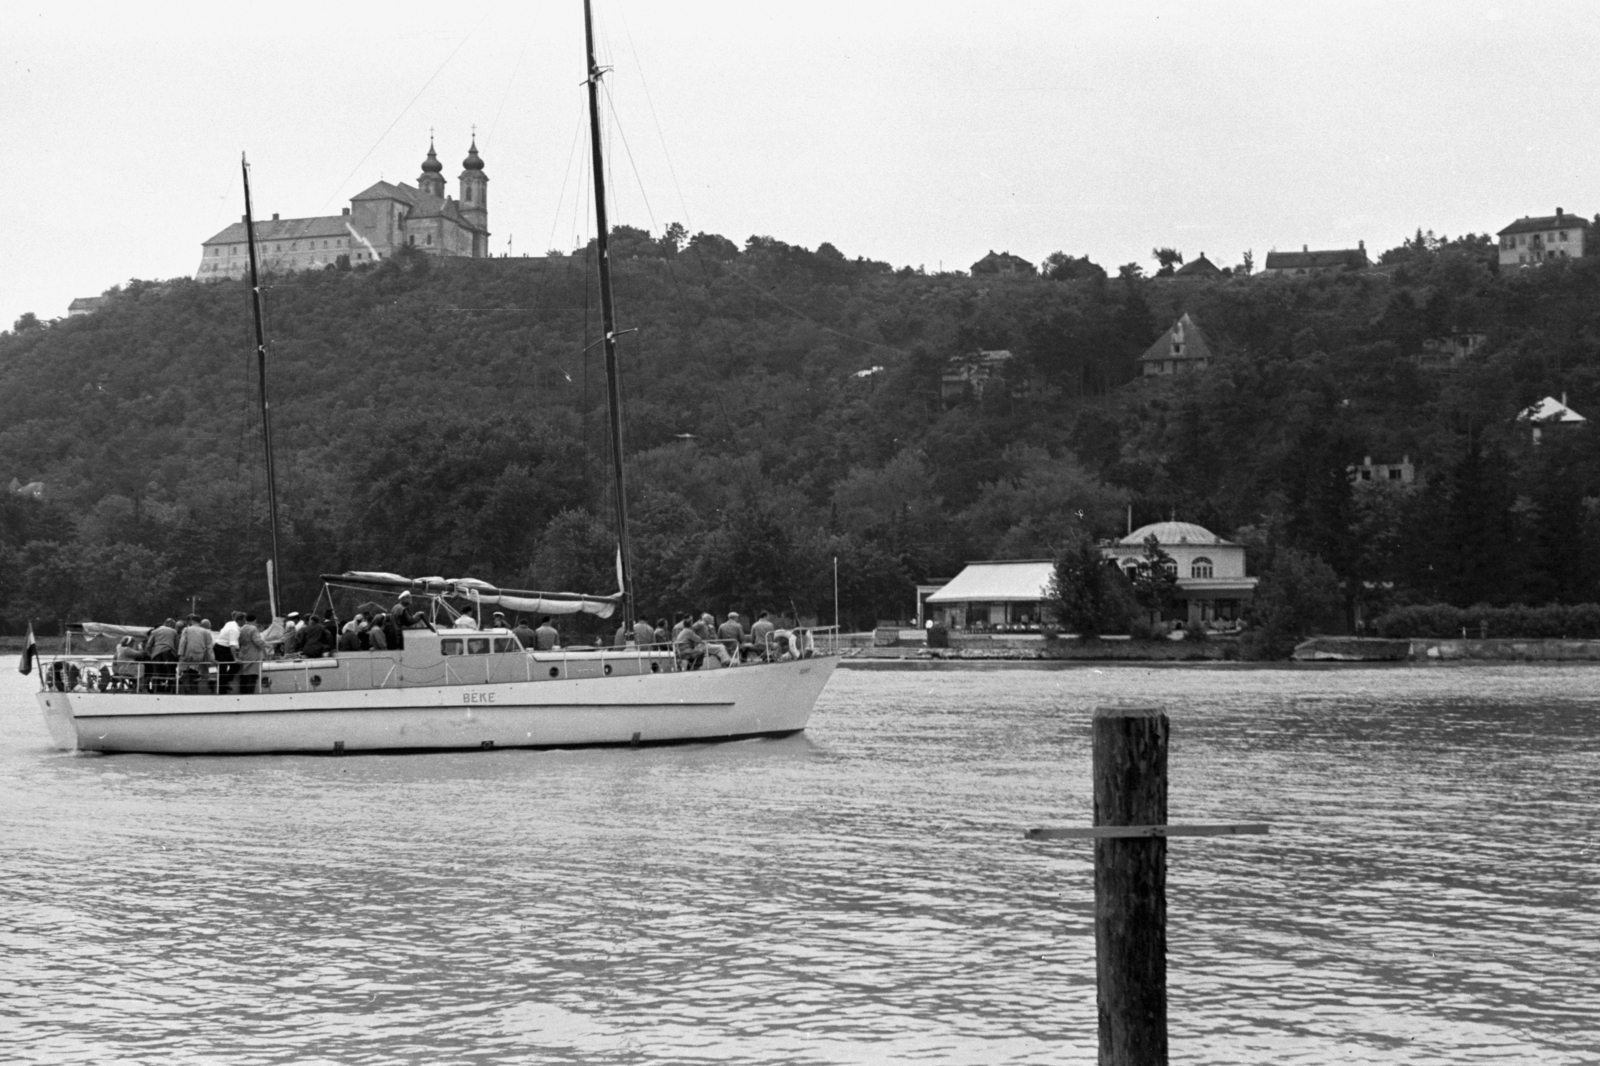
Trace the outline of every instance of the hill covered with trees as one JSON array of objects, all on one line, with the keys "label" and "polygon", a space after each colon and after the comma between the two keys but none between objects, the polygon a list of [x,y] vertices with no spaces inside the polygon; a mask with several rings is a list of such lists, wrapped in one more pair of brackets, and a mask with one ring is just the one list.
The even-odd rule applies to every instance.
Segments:
[{"label": "hill covered with trees", "polygon": [[[1245,541],[1262,569],[1282,547],[1323,562],[1339,579],[1347,613],[1409,603],[1566,603],[1600,599],[1600,443],[1587,425],[1531,442],[1518,411],[1549,394],[1600,417],[1600,260],[1583,259],[1500,275],[1483,240],[1409,242],[1385,255],[1383,271],[1309,278],[1112,276],[1082,258],[1052,255],[1043,269],[930,275],[756,236],[743,244],[674,227],[661,239],[622,226],[614,242],[622,343],[630,495],[641,604],[652,616],[692,608],[832,613],[832,559],[838,557],[843,615],[853,625],[909,614],[915,582],[952,575],[967,558],[1050,556],[1066,544],[1174,514]],[[405,255],[370,268],[274,276],[265,289],[288,606],[310,606],[321,573],[349,568],[477,577],[507,586],[603,591],[613,588],[598,313],[591,254],[541,259],[441,260]],[[0,496],[0,625],[76,616],[141,622],[195,600],[203,612],[264,602],[265,508],[248,293],[243,283],[178,280],[115,288],[96,313],[45,324],[26,316],[0,338],[0,481],[45,482],[44,499]],[[1176,378],[1137,378],[1137,357],[1185,310],[1203,327],[1216,357],[1208,371]],[[979,396],[941,387],[950,358],[1000,348],[1016,356]],[[1457,367],[1427,370],[1416,361],[1427,340],[1467,331],[1488,341]],[[1416,485],[1352,483],[1350,468],[1368,455],[1387,463],[1408,454],[1420,473]]]}]

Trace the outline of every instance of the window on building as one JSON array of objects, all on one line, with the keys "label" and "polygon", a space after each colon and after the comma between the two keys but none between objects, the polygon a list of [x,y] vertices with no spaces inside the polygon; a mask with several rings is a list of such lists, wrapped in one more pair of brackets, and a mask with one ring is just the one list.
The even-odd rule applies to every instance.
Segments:
[{"label": "window on building", "polygon": [[411,235],[408,235],[408,244],[414,247],[415,243],[415,234]]},{"label": "window on building", "polygon": [[1389,480],[1401,480],[1403,471],[1399,468],[1390,468],[1388,471],[1388,476]]},{"label": "window on building", "polygon": [[1213,578],[1214,565],[1212,560],[1206,557],[1198,557],[1191,562],[1191,578]]},{"label": "window on building", "polygon": [[428,234],[426,238],[426,244],[430,246],[433,244],[433,238],[432,234]]},{"label": "window on building", "polygon": [[1567,231],[1560,231],[1559,236],[1559,241],[1566,242],[1568,239],[1568,235]]}]

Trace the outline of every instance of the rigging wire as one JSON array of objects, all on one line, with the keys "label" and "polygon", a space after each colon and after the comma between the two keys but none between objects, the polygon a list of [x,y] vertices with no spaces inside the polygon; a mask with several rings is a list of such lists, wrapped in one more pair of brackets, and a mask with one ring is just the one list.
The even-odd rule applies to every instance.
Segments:
[{"label": "rigging wire", "polygon": [[345,179],[339,183],[322,206],[321,210],[325,210],[338,196],[340,191],[359,170],[420,98],[443,70],[473,36],[488,16],[487,11],[461,40],[377,139],[351,170]]},{"label": "rigging wire", "polygon": [[602,83],[608,109],[611,113],[612,121],[611,125],[622,144],[640,191],[641,198],[650,219],[652,232],[660,228],[654,215],[645,186],[632,153],[620,120],[616,113],[614,103],[609,88]]},{"label": "rigging wire", "polygon": [[532,35],[532,30],[525,36],[511,75],[508,81],[499,106],[489,129],[485,144],[485,152],[489,150],[492,145],[494,135],[514,85],[527,51]]}]

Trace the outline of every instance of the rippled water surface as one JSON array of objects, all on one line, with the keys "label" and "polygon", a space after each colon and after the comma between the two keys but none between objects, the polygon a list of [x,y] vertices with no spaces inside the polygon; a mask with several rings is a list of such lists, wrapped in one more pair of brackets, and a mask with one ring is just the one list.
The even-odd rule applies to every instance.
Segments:
[{"label": "rippled water surface", "polygon": [[1086,845],[1024,843],[1024,827],[1089,823],[1088,723],[1094,705],[1131,701],[1160,703],[1172,715],[1172,820],[1273,822],[1272,836],[1174,841],[1170,848],[1170,1005],[1173,1060],[1194,1063],[1596,1063],[1600,1038],[1600,669],[1486,667],[1299,671],[1111,668],[837,672],[801,738],[633,750],[326,757],[82,757],[52,751],[29,684],[7,665],[0,677],[0,1061],[68,1063],[696,1063],[1093,1063],[1095,1054],[1091,855]]}]

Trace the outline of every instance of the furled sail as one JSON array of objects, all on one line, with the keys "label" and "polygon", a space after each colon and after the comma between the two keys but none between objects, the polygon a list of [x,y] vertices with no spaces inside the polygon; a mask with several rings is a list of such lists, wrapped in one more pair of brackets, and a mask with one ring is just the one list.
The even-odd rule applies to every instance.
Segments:
[{"label": "furled sail", "polygon": [[327,584],[373,591],[399,592],[409,591],[415,594],[443,596],[527,613],[561,615],[584,613],[607,619],[612,615],[621,600],[621,595],[597,596],[574,593],[511,589],[502,589],[475,578],[448,578],[438,577],[410,578],[387,572],[350,572],[334,575],[321,575]]}]

